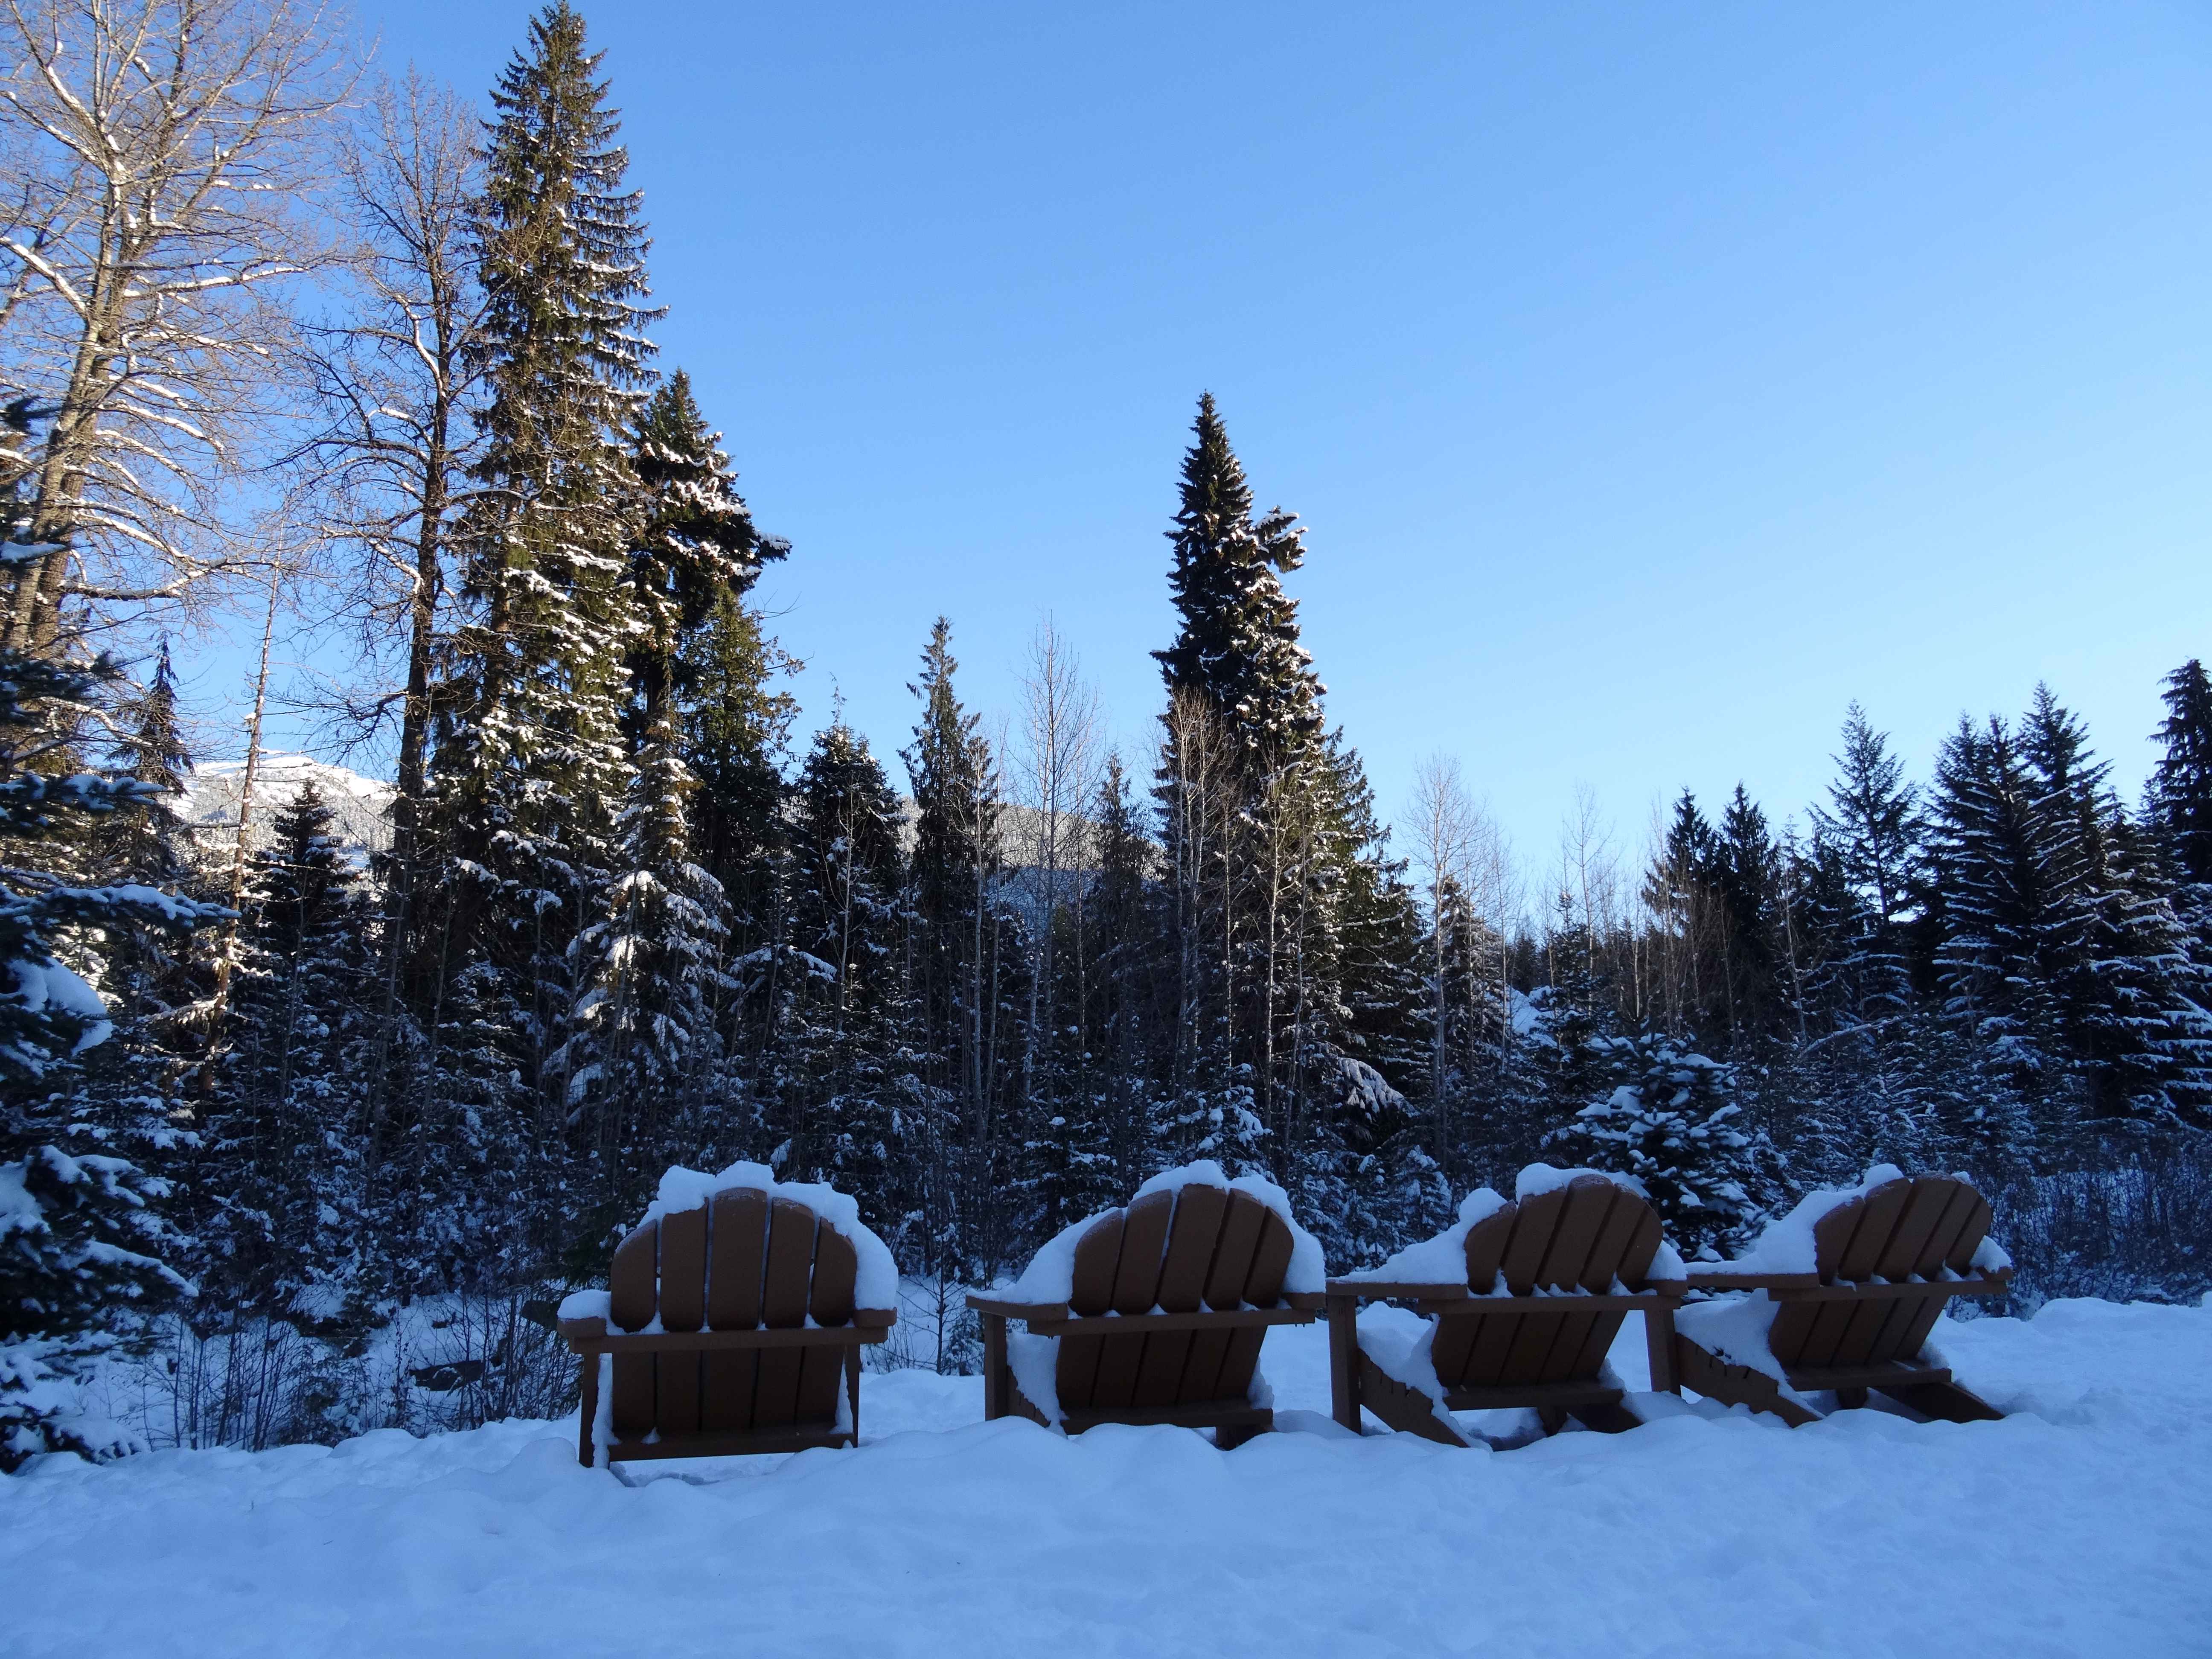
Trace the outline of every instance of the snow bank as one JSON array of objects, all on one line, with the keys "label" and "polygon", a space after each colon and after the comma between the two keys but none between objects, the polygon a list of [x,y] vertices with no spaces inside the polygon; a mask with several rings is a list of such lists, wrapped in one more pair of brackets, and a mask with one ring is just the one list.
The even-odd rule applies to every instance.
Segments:
[{"label": "snow bank", "polygon": [[705,1207],[717,1194],[737,1189],[759,1190],[771,1199],[787,1199],[808,1208],[854,1245],[858,1261],[854,1304],[860,1309],[890,1310],[897,1307],[898,1274],[890,1248],[860,1221],[855,1199],[825,1184],[779,1182],[766,1164],[740,1161],[713,1175],[675,1165],[664,1173],[656,1197],[637,1224],[642,1228],[675,1212]]},{"label": "snow bank", "polygon": [[[894,1656],[1301,1659],[1395,1654],[1699,1655],[1716,1659],[1928,1654],[1944,1659],[2145,1659],[2203,1650],[2212,1507],[2211,1310],[2059,1301],[2035,1317],[1940,1323],[1937,1336],[1964,1380],[2013,1415],[2001,1424],[1919,1424],[1878,1406],[1796,1431],[1708,1402],[1632,1395],[1631,1406],[1662,1419],[1620,1437],[1569,1431],[1496,1456],[1328,1427],[1328,1333],[1318,1326],[1272,1329],[1262,1354],[1285,1428],[1225,1455],[1186,1429],[1104,1427],[1069,1440],[1019,1421],[981,1422],[981,1381],[908,1370],[864,1379],[860,1449],[621,1466],[620,1477],[575,1466],[575,1424],[514,1421],[420,1440],[396,1431],[268,1452],[161,1452],[102,1468],[52,1459],[0,1484],[0,1566],[8,1659],[137,1652],[202,1656],[618,1654],[823,1650]],[[1643,1331],[1627,1321],[1611,1360],[1632,1390],[1644,1387]],[[1470,1565],[1510,1595],[1438,1593],[1467,1582]]]},{"label": "snow bank", "polygon": [[[1189,1184],[1206,1185],[1248,1194],[1274,1212],[1290,1229],[1294,1249],[1283,1286],[1287,1292],[1318,1292],[1325,1289],[1326,1272],[1320,1243],[1296,1222],[1285,1190],[1261,1176],[1248,1174],[1231,1180],[1216,1163],[1204,1160],[1161,1171],[1139,1186],[1131,1202],[1157,1192],[1175,1192]],[[1065,1304],[1072,1298],[1074,1254],[1079,1239],[1098,1221],[1123,1211],[1120,1207],[1102,1211],[1066,1228],[1040,1248],[1018,1278],[992,1292],[1006,1300],[1038,1304]]]}]

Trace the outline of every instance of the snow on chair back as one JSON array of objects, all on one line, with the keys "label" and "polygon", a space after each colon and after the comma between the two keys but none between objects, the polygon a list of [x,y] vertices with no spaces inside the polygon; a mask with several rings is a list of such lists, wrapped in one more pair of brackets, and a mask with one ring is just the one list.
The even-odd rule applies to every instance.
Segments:
[{"label": "snow on chair back", "polygon": [[[1661,1219],[1646,1199],[1598,1173],[1583,1173],[1562,1185],[1506,1205],[1469,1229],[1465,1242],[1470,1300],[1495,1293],[1502,1278],[1504,1294],[1522,1297],[1540,1292],[1605,1294],[1617,1280],[1632,1293],[1644,1291],[1663,1237]],[[1595,1376],[1626,1316],[1623,1311],[1507,1312],[1444,1319],[1434,1340],[1433,1358],[1439,1381],[1449,1389],[1563,1382]]]},{"label": "snow on chair back", "polygon": [[[1279,1306],[1294,1245],[1289,1228],[1272,1209],[1248,1194],[1195,1182],[1172,1191],[1155,1191],[1100,1218],[1076,1244],[1070,1310],[1078,1317],[1191,1312]],[[1264,1338],[1264,1327],[1062,1338],[1056,1364],[1056,1383],[1062,1408],[1087,1411],[1158,1407],[1245,1396]]]},{"label": "snow on chair back", "polygon": [[[1948,1177],[1923,1176],[1887,1181],[1826,1212],[1814,1226],[1817,1272],[1824,1285],[1935,1279],[1945,1272],[1964,1275],[1989,1231],[1993,1215],[1987,1201],[1966,1182]],[[1864,1366],[1911,1360],[1919,1354],[1946,1303],[1941,1296],[1788,1303],[1778,1313],[1768,1342],[1777,1358],[1787,1367]]]}]

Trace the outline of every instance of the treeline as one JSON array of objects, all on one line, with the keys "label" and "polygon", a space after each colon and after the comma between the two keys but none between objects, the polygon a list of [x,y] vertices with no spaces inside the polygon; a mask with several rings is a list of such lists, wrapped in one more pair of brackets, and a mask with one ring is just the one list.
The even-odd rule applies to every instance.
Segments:
[{"label": "treeline", "polygon": [[[1691,1247],[1721,1247],[1789,1192],[1884,1158],[2006,1180],[2078,1169],[2109,1147],[2183,1145],[2212,1122],[2212,687],[2196,662],[2174,673],[2151,793],[2124,806],[2076,720],[2045,693],[2020,720],[1962,724],[1923,788],[1854,709],[1831,792],[1802,833],[1776,830],[1740,789],[1715,821],[1686,794],[1635,883],[1584,810],[1556,876],[1528,895],[1449,765],[1429,768],[1396,850],[1309,657],[1281,580],[1304,556],[1292,515],[1259,509],[1211,398],[1200,400],[1169,536],[1176,611],[1156,752],[1114,755],[1064,640],[1040,632],[1012,738],[996,744],[963,696],[948,623],[918,642],[915,724],[890,762],[837,716],[799,750],[787,659],[749,596],[787,544],[757,526],[687,377],[653,368],[645,222],[581,18],[550,6],[493,90],[489,121],[414,78],[343,100],[319,17],[273,4],[56,4],[19,47],[52,74],[5,94],[31,171],[0,337],[8,375],[9,629],[0,666],[0,826],[9,847],[0,942],[16,987],[0,997],[0,1458],[124,1444],[76,1389],[96,1362],[162,1340],[178,1371],[224,1356],[199,1441],[336,1433],[349,1423],[326,1365],[272,1417],[239,1357],[263,1331],[307,1333],[337,1364],[422,1297],[504,1297],[507,1333],[479,1365],[489,1413],[547,1403],[497,1376],[523,1352],[525,1298],[592,1277],[666,1165],[753,1158],[854,1191],[909,1274],[942,1287],[985,1282],[1164,1164],[1206,1156],[1282,1180],[1339,1265],[1367,1261],[1445,1220],[1457,1195],[1536,1155],[1641,1174]],[[185,605],[248,605],[264,636],[297,593],[359,625],[362,671],[326,700],[396,757],[390,847],[357,864],[312,786],[269,812],[248,764],[235,837],[212,850],[176,814],[191,760],[163,631]],[[70,80],[121,46],[178,70],[155,88]],[[153,216],[113,208],[123,172],[157,180]],[[335,132],[325,189],[295,186]]]}]

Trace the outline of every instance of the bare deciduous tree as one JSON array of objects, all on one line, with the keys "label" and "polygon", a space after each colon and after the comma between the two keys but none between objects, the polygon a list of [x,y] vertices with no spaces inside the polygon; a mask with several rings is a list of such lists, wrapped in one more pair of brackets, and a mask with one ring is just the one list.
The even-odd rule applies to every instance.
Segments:
[{"label": "bare deciduous tree", "polygon": [[22,210],[0,240],[18,267],[8,286],[0,368],[9,392],[52,411],[45,441],[33,464],[33,534],[52,550],[21,561],[7,575],[0,645],[46,653],[59,647],[75,603],[95,623],[107,606],[179,602],[233,556],[221,527],[253,427],[285,356],[284,292],[321,257],[313,208],[317,129],[340,101],[342,46],[334,12],[305,0],[0,0],[0,39],[15,64],[0,81],[8,157],[21,167]]}]

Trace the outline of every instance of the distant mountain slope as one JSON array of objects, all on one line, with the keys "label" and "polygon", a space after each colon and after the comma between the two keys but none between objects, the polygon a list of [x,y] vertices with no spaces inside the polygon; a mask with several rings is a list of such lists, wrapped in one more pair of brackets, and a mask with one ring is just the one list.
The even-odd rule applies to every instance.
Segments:
[{"label": "distant mountain slope", "polygon": [[[391,784],[302,754],[266,751],[259,760],[249,843],[256,848],[266,843],[270,823],[279,811],[291,804],[306,781],[313,781],[332,809],[343,844],[362,857],[389,846],[388,808],[395,793]],[[179,811],[204,847],[229,846],[237,823],[246,764],[242,759],[205,763],[193,768],[187,782],[187,802]]]}]

